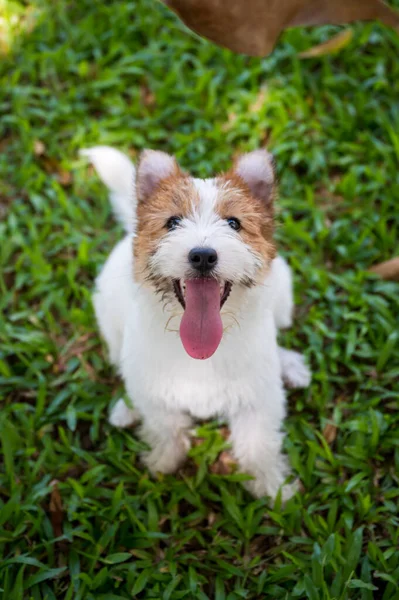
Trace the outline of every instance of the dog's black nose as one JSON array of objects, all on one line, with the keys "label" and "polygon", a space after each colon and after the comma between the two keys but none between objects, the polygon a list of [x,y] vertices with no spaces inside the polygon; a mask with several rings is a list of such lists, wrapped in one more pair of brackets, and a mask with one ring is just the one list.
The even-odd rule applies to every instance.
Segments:
[{"label": "dog's black nose", "polygon": [[216,266],[218,258],[215,250],[211,248],[195,248],[190,251],[188,258],[191,265],[195,269],[203,274],[208,273]]}]

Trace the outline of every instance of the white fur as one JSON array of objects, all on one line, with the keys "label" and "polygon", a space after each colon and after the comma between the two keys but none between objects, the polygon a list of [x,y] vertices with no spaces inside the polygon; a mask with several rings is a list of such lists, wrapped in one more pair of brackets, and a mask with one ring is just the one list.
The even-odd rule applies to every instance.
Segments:
[{"label": "white fur", "polygon": [[309,386],[311,381],[311,374],[302,354],[279,347],[279,355],[283,379],[288,388],[305,388]]},{"label": "white fur", "polygon": [[[110,359],[123,377],[128,395],[135,407],[133,412],[120,399],[111,413],[111,423],[124,427],[135,421],[138,411],[143,422],[140,434],[152,449],[143,458],[151,472],[174,472],[183,461],[189,446],[188,432],[195,418],[205,419],[215,416],[226,417],[230,425],[233,450],[242,470],[253,477],[247,486],[257,497],[266,494],[274,497],[289,472],[285,458],[281,451],[283,436],[281,430],[285,414],[285,393],[283,387],[283,376],[294,383],[308,383],[310,375],[303,361],[293,360],[292,352],[277,347],[277,327],[291,325],[293,304],[291,275],[288,265],[281,257],[276,258],[263,284],[249,289],[238,284],[243,275],[253,277],[261,259],[213,212],[217,190],[213,180],[194,180],[201,200],[200,206],[177,230],[165,235],[153,260],[153,268],[165,276],[184,278],[188,271],[187,252],[197,245],[212,244],[219,254],[218,275],[237,283],[221,312],[225,331],[221,344],[215,354],[206,361],[194,360],[186,354],[178,334],[179,324],[183,309],[173,299],[165,307],[151,289],[135,282],[133,276],[133,239],[128,234],[113,250],[97,280],[93,300],[100,329],[109,347]],[[294,489],[286,485],[284,497],[289,496]]]},{"label": "white fur", "polygon": [[138,411],[134,409],[128,407],[123,399],[119,399],[113,408],[109,420],[110,424],[116,427],[123,428],[129,427],[135,425],[140,419],[140,415]]},{"label": "white fur", "polygon": [[292,290],[293,284],[291,270],[286,261],[281,256],[277,256],[272,263],[269,276],[266,283],[271,288],[269,289],[272,299],[272,308],[276,325],[278,329],[285,329],[291,327],[293,318],[294,302]]},{"label": "white fur", "polygon": [[100,178],[110,191],[111,201],[115,216],[124,227],[126,232],[133,233],[135,226],[136,198],[135,189],[135,168],[127,156],[115,149],[107,146],[98,146],[80,150],[80,155],[88,158],[95,168]]}]

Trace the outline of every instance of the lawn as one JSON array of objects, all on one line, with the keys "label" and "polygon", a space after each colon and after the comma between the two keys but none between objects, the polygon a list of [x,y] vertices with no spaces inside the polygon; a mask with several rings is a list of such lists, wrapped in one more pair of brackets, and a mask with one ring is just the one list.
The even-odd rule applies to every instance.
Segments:
[{"label": "lawn", "polygon": [[[0,307],[1,464],[0,477],[0,596],[6,600],[115,600],[132,598],[222,600],[227,599],[391,600],[399,598],[399,354],[398,342],[399,284],[380,280],[366,269],[399,253],[399,37],[377,24],[355,25],[353,40],[337,54],[305,60],[298,53],[332,36],[336,27],[286,32],[272,56],[260,60],[236,55],[193,36],[159,2],[148,0],[107,2],[79,0],[31,3],[0,0]],[[218,455],[227,445],[215,422],[202,426],[186,467],[177,475],[152,480],[138,462],[142,447],[133,431],[116,431],[107,422],[108,407],[123,394],[122,384],[109,365],[95,325],[90,297],[94,280],[109,251],[123,233],[111,217],[106,192],[91,168],[77,157],[80,147],[107,143],[136,156],[144,146],[168,150],[196,175],[207,176],[228,166],[235,153],[268,144],[277,160],[280,190],[277,239],[295,272],[297,315],[294,329],[281,338],[286,345],[305,352],[315,374],[309,390],[289,392],[286,448],[302,489],[285,507],[249,497],[235,473],[221,475]]]}]

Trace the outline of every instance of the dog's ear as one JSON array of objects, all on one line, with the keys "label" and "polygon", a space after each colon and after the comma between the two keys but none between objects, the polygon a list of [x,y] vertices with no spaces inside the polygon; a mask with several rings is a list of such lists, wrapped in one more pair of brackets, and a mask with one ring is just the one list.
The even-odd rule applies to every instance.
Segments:
[{"label": "dog's ear", "polygon": [[144,150],[140,157],[137,169],[137,178],[136,182],[137,196],[139,202],[145,202],[154,192],[163,180],[173,175],[177,175],[180,171],[179,167],[174,157],[162,151]]},{"label": "dog's ear", "polygon": [[272,204],[274,199],[275,181],[274,160],[271,154],[265,150],[261,149],[250,152],[239,157],[234,167],[234,173],[243,181],[250,191],[252,196],[268,205]]}]

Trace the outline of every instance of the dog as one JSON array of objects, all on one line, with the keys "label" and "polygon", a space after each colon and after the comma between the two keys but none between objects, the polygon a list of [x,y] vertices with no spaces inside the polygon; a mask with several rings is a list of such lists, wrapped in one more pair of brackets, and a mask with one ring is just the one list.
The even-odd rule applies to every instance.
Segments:
[{"label": "dog", "polygon": [[[188,433],[194,421],[218,417],[228,420],[232,450],[241,470],[252,477],[246,484],[252,495],[275,497],[289,474],[287,460],[282,451],[282,426],[286,411],[286,399],[283,381],[293,387],[307,387],[310,381],[310,372],[302,355],[277,346],[277,330],[292,325],[293,299],[291,270],[284,259],[277,255],[273,239],[276,186],[273,159],[265,149],[243,154],[229,171],[211,179],[197,179],[184,172],[174,157],[160,151],[146,150],[141,155],[136,169],[127,156],[105,145],[80,151],[90,161],[109,190],[114,212],[127,234],[114,248],[97,279],[93,302],[100,331],[108,347],[110,361],[122,376],[132,407],[120,399],[111,411],[110,424],[126,428],[141,419],[140,435],[150,448],[142,458],[151,473],[174,473],[183,462],[190,446]],[[294,488],[289,483],[282,488],[283,499],[292,495]]]}]

